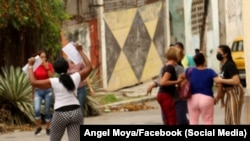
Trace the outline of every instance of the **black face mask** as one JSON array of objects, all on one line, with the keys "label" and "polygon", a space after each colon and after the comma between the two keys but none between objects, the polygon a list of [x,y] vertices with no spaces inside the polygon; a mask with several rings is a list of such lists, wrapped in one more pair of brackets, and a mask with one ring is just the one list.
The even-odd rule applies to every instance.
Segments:
[{"label": "black face mask", "polygon": [[222,55],[219,53],[217,53],[216,57],[220,62],[223,58]]}]

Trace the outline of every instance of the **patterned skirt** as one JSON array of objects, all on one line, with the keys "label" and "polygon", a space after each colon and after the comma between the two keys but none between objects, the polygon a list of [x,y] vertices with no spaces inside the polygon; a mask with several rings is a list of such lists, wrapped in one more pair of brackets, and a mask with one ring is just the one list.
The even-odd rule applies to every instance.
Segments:
[{"label": "patterned skirt", "polygon": [[242,109],[244,100],[244,90],[242,86],[243,85],[239,85],[235,86],[227,88],[223,88],[224,93],[225,103],[225,124],[228,125],[235,125],[240,124],[241,114]]}]

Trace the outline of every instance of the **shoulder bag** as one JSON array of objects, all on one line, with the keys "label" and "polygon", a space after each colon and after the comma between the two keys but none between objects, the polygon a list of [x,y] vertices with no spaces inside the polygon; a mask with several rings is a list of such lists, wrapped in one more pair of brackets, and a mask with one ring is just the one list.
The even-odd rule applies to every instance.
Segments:
[{"label": "shoulder bag", "polygon": [[189,68],[188,71],[187,80],[181,88],[179,92],[179,98],[182,99],[187,99],[191,97],[192,96],[191,85],[190,80],[190,76],[192,69],[193,68]]}]

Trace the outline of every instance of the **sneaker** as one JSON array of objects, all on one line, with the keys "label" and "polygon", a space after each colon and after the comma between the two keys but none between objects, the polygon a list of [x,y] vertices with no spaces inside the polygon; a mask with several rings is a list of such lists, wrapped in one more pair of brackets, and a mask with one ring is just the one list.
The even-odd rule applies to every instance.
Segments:
[{"label": "sneaker", "polygon": [[40,127],[36,129],[35,134],[36,136],[40,135],[40,134],[42,130],[42,128]]},{"label": "sneaker", "polygon": [[46,134],[49,135],[50,135],[50,129],[47,128],[46,130]]}]

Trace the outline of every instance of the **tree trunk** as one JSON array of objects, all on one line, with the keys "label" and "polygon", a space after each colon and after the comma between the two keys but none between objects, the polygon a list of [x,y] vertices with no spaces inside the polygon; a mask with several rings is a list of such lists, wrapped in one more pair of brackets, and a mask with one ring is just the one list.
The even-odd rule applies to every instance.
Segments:
[{"label": "tree trunk", "polygon": [[[1,29],[0,32],[1,33],[0,38],[1,51],[0,56],[1,57],[0,62],[0,66],[1,68],[5,66],[8,67],[12,66],[16,67],[20,67],[24,66],[27,62],[27,59],[34,54],[36,50],[40,47],[40,43],[38,42],[40,38],[39,30],[35,29],[29,29],[23,28],[19,30],[16,29],[10,26],[9,26],[4,29]],[[1,70],[0,73],[2,73]]]}]

